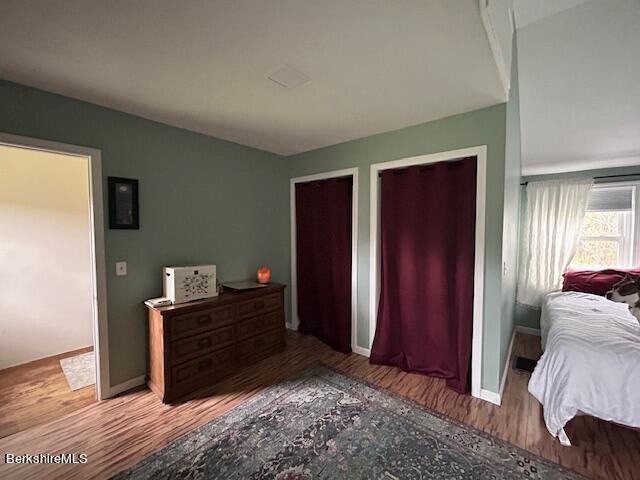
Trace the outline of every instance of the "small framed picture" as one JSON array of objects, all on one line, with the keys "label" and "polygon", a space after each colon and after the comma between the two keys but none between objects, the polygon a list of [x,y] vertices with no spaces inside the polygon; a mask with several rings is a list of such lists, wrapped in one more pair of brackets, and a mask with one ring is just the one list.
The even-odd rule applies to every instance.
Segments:
[{"label": "small framed picture", "polygon": [[115,177],[108,177],[109,222],[109,229],[139,229],[138,189],[138,180]]}]

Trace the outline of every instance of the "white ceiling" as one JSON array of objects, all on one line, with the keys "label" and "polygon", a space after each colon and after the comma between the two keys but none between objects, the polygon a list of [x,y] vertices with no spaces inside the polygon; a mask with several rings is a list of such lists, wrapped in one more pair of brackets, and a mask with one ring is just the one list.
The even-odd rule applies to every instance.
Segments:
[{"label": "white ceiling", "polygon": [[[475,0],[405,0],[396,3],[385,0],[226,0],[222,1],[172,0],[105,1],[101,0],[0,0],[0,77],[280,154],[291,154],[488,106],[504,101],[503,91]],[[287,89],[266,78],[286,64],[311,80],[293,89]]]},{"label": "white ceiling", "polygon": [[514,9],[517,28],[520,28],[543,19],[584,3],[589,0],[514,0]]},{"label": "white ceiling", "polygon": [[593,0],[518,29],[518,54],[521,112],[523,171],[524,175],[635,165],[640,165],[640,0]]}]

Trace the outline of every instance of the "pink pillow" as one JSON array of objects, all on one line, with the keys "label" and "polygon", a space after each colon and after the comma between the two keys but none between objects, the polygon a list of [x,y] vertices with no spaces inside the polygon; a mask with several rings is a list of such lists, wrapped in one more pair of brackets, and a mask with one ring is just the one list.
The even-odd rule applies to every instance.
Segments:
[{"label": "pink pillow", "polygon": [[586,270],[582,271],[568,271],[563,274],[564,279],[562,291],[574,291],[599,295],[604,296],[608,291],[612,289],[613,285],[623,279],[628,272],[635,275],[640,275],[640,270],[636,269],[606,269],[597,271]]}]

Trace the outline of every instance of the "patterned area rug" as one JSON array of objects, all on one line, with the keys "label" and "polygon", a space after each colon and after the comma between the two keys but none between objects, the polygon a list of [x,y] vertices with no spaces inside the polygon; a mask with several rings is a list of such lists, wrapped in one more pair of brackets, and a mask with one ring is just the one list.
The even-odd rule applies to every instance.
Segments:
[{"label": "patterned area rug", "polygon": [[92,351],[69,357],[60,359],[60,364],[67,381],[71,390],[77,390],[84,387],[95,384],[96,379],[95,370],[95,359],[94,352]]},{"label": "patterned area rug", "polygon": [[355,379],[343,375],[318,364],[299,376],[274,386],[210,422],[187,434],[132,468],[117,475],[117,479],[266,479],[289,480],[325,479],[544,479],[579,479],[578,475],[532,455],[514,446],[426,410],[411,402]]}]

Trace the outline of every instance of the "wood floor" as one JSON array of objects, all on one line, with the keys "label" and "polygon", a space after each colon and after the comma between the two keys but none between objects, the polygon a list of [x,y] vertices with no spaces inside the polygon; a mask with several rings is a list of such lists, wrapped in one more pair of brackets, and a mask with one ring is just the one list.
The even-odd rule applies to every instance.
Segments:
[{"label": "wood floor", "polygon": [[[502,408],[468,396],[462,396],[446,388],[443,381],[406,373],[394,368],[370,365],[367,359],[358,355],[345,355],[333,351],[314,338],[290,332],[286,351],[241,371],[210,390],[175,405],[163,405],[150,391],[143,389],[91,405],[45,425],[37,426],[0,440],[0,454],[9,453],[88,453],[88,463],[79,465],[7,465],[0,462],[0,478],[38,479],[42,478],[53,479],[105,478],[131,466],[176,438],[233,407],[262,389],[291,375],[317,361],[322,361],[354,376],[362,378],[457,420],[473,426],[592,478],[605,479],[640,479],[640,432],[588,418],[576,418],[568,427],[566,431],[576,446],[564,448],[546,432],[538,403],[527,393],[528,375],[509,370]],[[535,358],[539,355],[538,337],[518,334],[512,353]]]},{"label": "wood floor", "polygon": [[70,357],[93,350],[93,346],[84,348],[34,361],[23,365],[0,370],[0,439],[27,429],[59,418],[93,403],[97,402],[95,385],[72,391],[69,387],[59,362],[63,358]]}]

